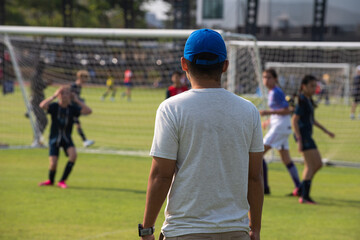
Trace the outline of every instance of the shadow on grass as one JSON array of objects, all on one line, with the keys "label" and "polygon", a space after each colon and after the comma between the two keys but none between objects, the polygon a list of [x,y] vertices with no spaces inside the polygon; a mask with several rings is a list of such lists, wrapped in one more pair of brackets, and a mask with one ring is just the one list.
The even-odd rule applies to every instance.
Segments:
[{"label": "shadow on grass", "polygon": [[130,189],[115,188],[97,187],[86,187],[76,186],[72,186],[68,189],[83,190],[106,191],[126,192],[128,192],[138,194],[146,194],[146,191]]},{"label": "shadow on grass", "polygon": [[319,197],[317,202],[318,202],[319,205],[326,206],[339,206],[339,207],[343,206],[350,207],[358,209],[360,209],[360,201],[353,200],[335,199],[331,198],[327,198]]},{"label": "shadow on grass", "polygon": [[[316,197],[318,198],[314,199],[317,203],[317,204],[313,206],[325,206],[334,207],[332,206],[342,207],[344,206],[353,208],[360,209],[360,201],[354,200],[349,200],[336,198]],[[265,201],[267,197],[270,201],[270,199],[294,199],[297,203],[298,201],[298,197],[291,196],[287,195],[265,195],[264,197]]]}]

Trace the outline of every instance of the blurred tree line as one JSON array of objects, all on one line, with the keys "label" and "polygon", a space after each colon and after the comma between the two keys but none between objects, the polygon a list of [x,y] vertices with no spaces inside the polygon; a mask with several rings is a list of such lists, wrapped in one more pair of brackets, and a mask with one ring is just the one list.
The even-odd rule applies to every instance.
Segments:
[{"label": "blurred tree line", "polygon": [[[106,28],[146,28],[145,15],[146,11],[139,7],[145,2],[148,2],[152,0],[72,0],[72,27],[79,27]],[[63,0],[3,0],[5,3],[5,25],[36,26],[48,26],[63,27],[63,13],[62,9],[63,5]]]}]

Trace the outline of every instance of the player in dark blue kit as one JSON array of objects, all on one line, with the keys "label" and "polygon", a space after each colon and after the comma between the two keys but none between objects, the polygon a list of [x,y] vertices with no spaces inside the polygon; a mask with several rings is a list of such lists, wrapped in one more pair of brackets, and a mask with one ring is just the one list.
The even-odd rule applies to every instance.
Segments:
[{"label": "player in dark blue kit", "polygon": [[298,102],[296,106],[295,112],[292,118],[292,122],[299,151],[304,155],[304,161],[303,180],[300,186],[299,194],[300,193],[299,203],[313,204],[317,203],[310,198],[310,189],[312,180],[315,174],[322,166],[321,156],[312,137],[313,129],[314,125],[333,138],[335,137],[334,133],[330,132],[315,119],[314,114],[314,109],[316,106],[312,98],[315,93],[317,84],[317,79],[311,75],[306,75],[302,80],[300,88],[300,92]]},{"label": "player in dark blue kit", "polygon": [[[76,79],[75,83],[71,84],[71,92],[76,94],[78,98],[80,101],[85,102],[85,100],[84,99],[80,97],[82,86],[88,79],[89,78],[89,74],[88,71],[84,70],[79,70],[76,75]],[[93,140],[89,140],[87,139],[83,130],[80,123],[79,119],[77,117],[74,119],[74,123],[76,124],[78,134],[79,134],[83,142],[84,147],[88,147],[94,144],[95,143]],[[72,103],[75,104],[77,103]]]},{"label": "player in dark blue kit", "polygon": [[[51,127],[49,139],[49,158],[50,162],[49,173],[49,180],[42,182],[38,186],[48,186],[53,185],[56,171],[59,153],[59,149],[62,147],[66,155],[69,158],[62,177],[58,184],[59,187],[63,188],[67,188],[66,181],[75,163],[77,156],[75,146],[72,140],[71,135],[74,122],[74,119],[82,115],[89,115],[92,111],[87,105],[78,99],[77,95],[72,93],[71,92],[69,87],[60,87],[54,94],[54,95],[44,100],[40,103],[40,107],[46,111],[51,115]],[[58,102],[51,102],[57,98],[58,98]],[[72,100],[75,104],[72,104]]]}]

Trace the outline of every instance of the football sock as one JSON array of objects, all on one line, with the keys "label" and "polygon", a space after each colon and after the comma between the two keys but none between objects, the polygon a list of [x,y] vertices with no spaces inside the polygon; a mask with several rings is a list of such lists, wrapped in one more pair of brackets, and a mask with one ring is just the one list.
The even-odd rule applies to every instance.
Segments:
[{"label": "football sock", "polygon": [[60,181],[65,181],[72,170],[73,166],[74,166],[74,162],[71,162],[69,160],[64,170],[63,176],[62,177]]},{"label": "football sock", "polygon": [[81,136],[82,140],[82,141],[86,141],[87,140],[83,131],[82,128],[77,128],[78,134]]},{"label": "football sock", "polygon": [[56,175],[56,170],[49,170],[49,181],[50,179],[51,183],[54,183],[55,173]]},{"label": "football sock", "polygon": [[310,198],[309,197],[311,184],[311,180],[304,180],[302,184],[303,184],[302,189],[302,197],[306,199]]},{"label": "football sock", "polygon": [[294,163],[292,162],[291,162],[287,165],[285,166],[287,167],[289,174],[290,172],[290,176],[291,176],[295,186],[297,189],[300,185],[300,182],[297,169]]},{"label": "football sock", "polygon": [[264,188],[267,189],[269,188],[268,181],[268,173],[267,164],[264,158],[263,161],[263,174],[264,184]]}]

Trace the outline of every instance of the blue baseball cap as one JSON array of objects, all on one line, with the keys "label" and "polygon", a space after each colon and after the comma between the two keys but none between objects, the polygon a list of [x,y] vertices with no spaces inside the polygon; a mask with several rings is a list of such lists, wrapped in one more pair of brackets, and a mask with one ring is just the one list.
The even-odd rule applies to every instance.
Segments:
[{"label": "blue baseball cap", "polygon": [[194,56],[200,53],[211,53],[217,55],[218,57],[217,59],[209,61],[210,60],[197,59],[195,64],[204,65],[212,65],[218,63],[224,62],[227,57],[227,52],[226,48],[225,43],[221,35],[217,32],[213,30],[209,29],[201,29],[191,33],[189,37],[186,42],[184,50],[184,58],[192,62],[194,58]]}]

